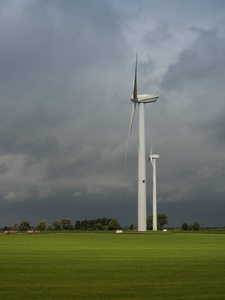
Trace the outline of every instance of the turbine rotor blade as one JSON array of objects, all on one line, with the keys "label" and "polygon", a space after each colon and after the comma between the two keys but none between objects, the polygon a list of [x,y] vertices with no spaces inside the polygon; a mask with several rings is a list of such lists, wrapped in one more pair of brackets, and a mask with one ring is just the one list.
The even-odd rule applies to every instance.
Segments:
[{"label": "turbine rotor blade", "polygon": [[153,147],[153,143],[151,146],[150,154],[150,158],[153,169],[154,168],[153,164],[152,153]]},{"label": "turbine rotor blade", "polygon": [[151,144],[150,152],[148,160],[149,163],[150,159],[152,162],[152,157],[151,159],[152,153],[152,148],[153,146]]},{"label": "turbine rotor blade", "polygon": [[129,131],[128,135],[127,146],[126,151],[125,162],[124,166],[125,168],[126,164],[128,152],[129,145],[131,133],[133,124],[134,117],[136,108],[136,102],[132,102],[132,109],[130,121]]},{"label": "turbine rotor blade", "polygon": [[136,59],[135,72],[134,80],[133,93],[133,101],[137,101],[137,61],[138,55],[136,55]]},{"label": "turbine rotor blade", "polygon": [[153,150],[152,152],[153,148],[153,144],[152,144],[150,149],[150,153],[148,161],[149,162],[150,160],[153,168],[154,170],[153,157],[152,159],[152,154]]}]

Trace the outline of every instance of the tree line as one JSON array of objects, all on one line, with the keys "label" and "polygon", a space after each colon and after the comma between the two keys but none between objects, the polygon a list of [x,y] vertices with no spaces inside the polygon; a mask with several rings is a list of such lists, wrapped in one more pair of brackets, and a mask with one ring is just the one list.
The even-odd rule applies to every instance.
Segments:
[{"label": "tree line", "polygon": [[[46,220],[39,221],[36,227],[32,226],[28,220],[22,220],[19,224],[17,223],[12,226],[0,228],[0,230],[26,231],[31,230],[45,231],[45,230],[49,231],[66,230],[117,230],[122,228],[117,219],[109,218],[102,218],[88,220],[86,219],[84,220],[77,220],[73,226],[72,220],[68,218],[63,218],[58,221],[58,220],[53,221],[51,224],[47,225]],[[166,214],[157,214],[157,226],[158,230],[162,230],[165,225],[169,223],[168,218]],[[147,220],[147,229],[152,231],[153,225],[153,217],[148,215]],[[129,229],[133,230],[137,228],[132,223]]]},{"label": "tree line", "polygon": [[22,220],[19,225],[18,223],[17,223],[12,226],[9,227],[5,226],[2,230],[24,231],[33,230],[45,231],[46,230],[50,231],[65,230],[115,230],[120,229],[122,228],[117,220],[118,219],[108,218],[107,218],[103,217],[105,218],[101,218],[90,220],[77,220],[75,224],[73,226],[72,221],[72,220],[68,218],[63,218],[59,221],[57,220],[53,221],[50,225],[46,226],[46,220],[39,221],[36,227],[32,226],[28,220]]},{"label": "tree line", "polygon": [[[73,226],[72,220],[68,218],[63,218],[58,221],[57,219],[49,225],[46,224],[46,220],[39,221],[37,226],[32,226],[28,220],[22,220],[19,224],[17,223],[12,226],[5,226],[0,229],[0,231],[5,231],[9,230],[16,231],[21,231],[36,230],[43,231],[48,230],[46,231],[69,230],[112,230],[123,229],[117,220],[118,219],[109,218],[101,218],[90,220],[77,220]],[[200,224],[196,221],[192,224],[188,225],[186,222],[182,223],[181,229],[185,231],[190,230],[197,231],[200,229],[217,229],[217,227],[200,227]],[[157,226],[158,230],[162,230],[169,222],[167,214],[162,213],[157,215]],[[153,216],[147,216],[147,230],[153,230]],[[134,230],[138,228],[131,223],[129,229]],[[225,226],[220,228],[225,229]],[[170,229],[175,229],[171,227]]]},{"label": "tree line", "polygon": [[[19,224],[17,223],[12,226],[0,228],[0,230],[9,230],[20,231],[37,230],[41,231],[48,230],[46,231],[69,230],[112,230],[123,229],[117,220],[118,219],[108,218],[101,218],[90,220],[77,220],[73,226],[72,220],[68,218],[62,218],[60,221],[56,220],[47,226],[46,220],[39,221],[37,226],[32,226],[28,220],[22,220]],[[160,231],[163,227],[169,222],[167,215],[163,214],[157,214],[157,226]],[[152,231],[153,218],[152,216],[147,216],[147,229]],[[132,223],[129,229],[137,229]]]}]

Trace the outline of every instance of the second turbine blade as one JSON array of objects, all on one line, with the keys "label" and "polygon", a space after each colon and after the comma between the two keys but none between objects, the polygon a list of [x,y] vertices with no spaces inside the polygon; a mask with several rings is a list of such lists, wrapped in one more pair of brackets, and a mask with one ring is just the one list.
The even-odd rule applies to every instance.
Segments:
[{"label": "second turbine blade", "polygon": [[129,145],[131,133],[133,124],[134,117],[136,108],[136,103],[134,102],[132,102],[132,109],[130,121],[129,131],[128,135],[127,146],[126,150],[125,163],[124,168],[126,165],[126,164],[128,152]]}]

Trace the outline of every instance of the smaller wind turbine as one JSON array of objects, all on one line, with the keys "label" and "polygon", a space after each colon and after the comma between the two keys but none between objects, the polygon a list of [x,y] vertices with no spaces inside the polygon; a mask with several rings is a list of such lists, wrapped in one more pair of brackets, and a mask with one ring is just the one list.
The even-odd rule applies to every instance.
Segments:
[{"label": "smaller wind turbine", "polygon": [[148,161],[149,162],[150,160],[153,168],[153,231],[157,231],[157,200],[156,183],[156,159],[160,157],[160,155],[156,154],[152,154],[152,150],[153,146],[151,146],[150,155]]}]

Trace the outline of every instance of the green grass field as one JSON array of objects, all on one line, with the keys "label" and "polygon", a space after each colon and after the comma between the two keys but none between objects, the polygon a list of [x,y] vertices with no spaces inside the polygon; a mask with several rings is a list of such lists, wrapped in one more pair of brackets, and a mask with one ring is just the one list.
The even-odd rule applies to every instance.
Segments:
[{"label": "green grass field", "polygon": [[225,299],[225,233],[219,234],[170,232],[153,232],[145,234],[87,233],[44,234],[36,235],[0,235],[0,300],[29,299],[40,299],[44,300],[51,299]]}]

